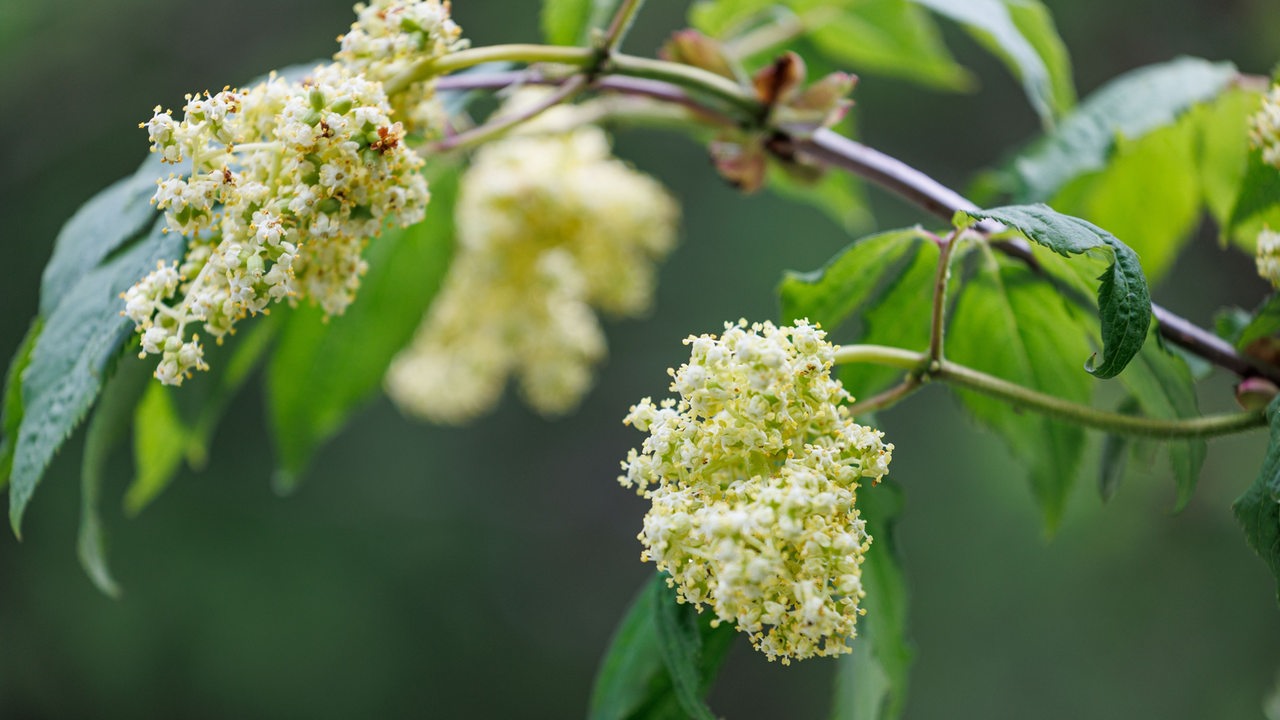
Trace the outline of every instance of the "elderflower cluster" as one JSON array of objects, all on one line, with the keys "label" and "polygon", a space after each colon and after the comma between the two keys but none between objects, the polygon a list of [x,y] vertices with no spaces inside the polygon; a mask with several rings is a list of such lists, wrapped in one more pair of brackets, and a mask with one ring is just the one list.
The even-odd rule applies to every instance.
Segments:
[{"label": "elderflower cluster", "polygon": [[871,541],[854,501],[862,477],[877,483],[886,473],[894,445],[883,443],[881,432],[854,423],[842,402],[851,399],[839,381],[830,377],[834,349],[820,329],[802,320],[791,326],[728,324],[722,336],[690,336],[691,359],[672,374],[671,390],[680,395],[656,405],[647,397],[631,409],[624,422],[648,434],[640,451],[630,451],[619,480],[653,502],[639,538],[646,548],[642,556],[668,573],[681,601],[710,606],[718,619],[746,632],[757,649],[780,662],[847,653],[860,611],[862,561]]},{"label": "elderflower cluster", "polygon": [[[356,5],[357,20],[352,24],[350,31],[340,37],[341,49],[334,57],[337,61],[373,80],[385,83],[411,74],[414,68],[467,46],[459,27],[450,17],[450,2],[437,0],[374,0]],[[432,78],[415,81],[393,93],[390,100],[396,116],[410,132],[423,132],[440,126],[441,109],[435,101]]]},{"label": "elderflower cluster", "polygon": [[341,314],[352,300],[366,266],[360,254],[368,238],[377,234],[389,216],[405,227],[422,220],[429,195],[425,180],[417,171],[423,161],[402,143],[404,128],[394,120],[381,85],[334,63],[316,68],[304,81],[296,82],[274,76],[250,89],[188,96],[181,119],[159,108],[145,124],[154,150],[170,163],[190,162],[190,173],[160,181],[153,202],[164,211],[169,229],[190,237],[188,253],[180,263],[163,264],[123,294],[127,314],[142,335],[142,354],[162,355],[155,375],[165,384],[179,384],[192,370],[205,369],[197,326],[219,341],[244,317],[264,311],[277,301],[306,296],[330,314]]},{"label": "elderflower cluster", "polygon": [[1270,282],[1275,287],[1280,288],[1280,232],[1273,231],[1268,228],[1260,232],[1257,239],[1256,256],[1257,271],[1259,275]]},{"label": "elderflower cluster", "polygon": [[393,362],[385,379],[389,395],[405,412],[437,422],[463,423],[495,405],[510,375],[516,376],[525,399],[543,415],[560,415],[574,408],[591,385],[593,367],[605,356],[605,341],[595,310],[615,316],[635,316],[650,307],[655,279],[655,264],[674,244],[677,209],[673,201],[657,182],[612,157],[605,132],[591,125],[562,129],[574,109],[561,106],[517,134],[484,146],[461,182],[456,210],[457,251],[446,281],[410,345]]},{"label": "elderflower cluster", "polygon": [[1261,151],[1264,162],[1280,168],[1280,84],[1275,84],[1264,97],[1261,107],[1250,119],[1250,137],[1253,145]]}]

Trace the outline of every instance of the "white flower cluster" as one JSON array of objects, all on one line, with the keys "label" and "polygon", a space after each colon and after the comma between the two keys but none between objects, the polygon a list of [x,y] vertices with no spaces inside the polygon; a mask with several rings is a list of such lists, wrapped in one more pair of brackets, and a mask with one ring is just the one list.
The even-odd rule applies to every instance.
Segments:
[{"label": "white flower cluster", "polygon": [[[376,0],[356,5],[357,20],[353,23],[349,32],[340,37],[341,49],[334,57],[337,61],[373,80],[384,83],[408,73],[415,65],[426,62],[467,46],[467,42],[461,38],[461,29],[450,17],[450,3],[437,0]],[[435,99],[432,79],[424,79],[413,83],[392,95],[390,99],[396,115],[409,132],[421,132],[440,127],[441,109]]]},{"label": "white flower cluster", "polygon": [[1280,288],[1280,232],[1273,231],[1268,228],[1261,231],[1257,237],[1256,258],[1257,271],[1259,275],[1270,282],[1275,287]]},{"label": "white flower cluster", "polygon": [[1254,146],[1260,150],[1264,161],[1269,164],[1280,167],[1280,84],[1275,84],[1264,97],[1261,107],[1250,119],[1250,137]]},{"label": "white flower cluster", "polygon": [[337,64],[318,67],[301,83],[273,77],[251,88],[188,97],[181,121],[159,108],[146,124],[153,150],[172,163],[190,160],[191,174],[161,181],[153,199],[165,213],[169,228],[192,238],[184,261],[162,266],[124,293],[127,314],[142,334],[142,353],[162,355],[156,375],[163,383],[177,385],[193,370],[205,368],[198,336],[190,333],[198,325],[220,342],[244,316],[266,311],[270,303],[302,296],[316,302],[329,314],[341,314],[352,300],[366,266],[360,254],[367,239],[377,234],[389,216],[405,227],[422,220],[429,195],[425,180],[417,171],[423,161],[402,143],[403,127],[394,121],[381,86]]},{"label": "white flower cluster", "polygon": [[495,405],[510,374],[516,374],[527,402],[546,415],[563,414],[576,406],[591,384],[593,366],[605,356],[605,341],[593,307],[615,316],[638,315],[650,307],[656,263],[674,244],[677,207],[658,183],[611,156],[607,136],[597,127],[583,126],[544,134],[539,130],[573,112],[571,108],[555,108],[539,124],[480,149],[461,184],[456,212],[458,250],[446,280],[410,346],[391,364],[386,381],[388,393],[404,411],[437,422],[464,422]]},{"label": "white flower cluster", "polygon": [[671,373],[679,401],[669,399],[656,406],[647,398],[631,408],[625,422],[648,434],[640,452],[630,451],[620,482],[653,501],[639,538],[646,548],[642,556],[668,573],[681,601],[711,607],[718,619],[746,632],[757,649],[787,665],[791,660],[847,653],[861,609],[861,563],[871,541],[854,502],[862,477],[875,483],[886,474],[894,445],[882,443],[882,433],[854,423],[842,402],[852,399],[830,372],[834,351],[823,331],[805,321],[782,327],[742,322],[727,325],[723,336],[690,336],[684,343],[693,346],[690,361]]}]

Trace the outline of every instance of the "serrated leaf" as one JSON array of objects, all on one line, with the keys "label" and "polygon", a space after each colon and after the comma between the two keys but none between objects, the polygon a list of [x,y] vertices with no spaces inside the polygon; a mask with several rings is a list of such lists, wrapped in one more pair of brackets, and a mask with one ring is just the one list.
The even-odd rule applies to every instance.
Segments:
[{"label": "serrated leaf", "polygon": [[119,248],[149,231],[155,223],[158,213],[149,200],[156,190],[156,181],[166,174],[158,155],[151,155],[133,175],[122,179],[102,190],[80,207],[61,229],[55,243],[52,255],[44,270],[40,294],[40,314],[48,316],[82,276],[97,266]]},{"label": "serrated leaf", "polygon": [[22,388],[25,410],[16,441],[10,490],[10,520],[15,533],[20,536],[21,519],[27,505],[53,455],[82,420],[99,393],[107,367],[132,331],[132,322],[122,315],[121,293],[153,269],[160,260],[174,260],[182,255],[186,240],[176,233],[162,233],[163,222],[157,222],[150,233],[104,264],[84,274],[50,314],[32,352],[30,365],[23,377]]},{"label": "serrated leaf", "polygon": [[[1048,65],[1035,46],[1024,34],[1005,0],[913,0],[917,3],[960,24],[983,45],[1003,61],[1021,82],[1030,103],[1037,114],[1048,124],[1070,106],[1070,100],[1064,105],[1058,99],[1063,85],[1070,86],[1069,66],[1066,66],[1067,79],[1051,77]],[[1028,6],[1039,6],[1039,15],[1024,12],[1019,16],[1025,24],[1037,31],[1039,40],[1048,47],[1054,47],[1051,39],[1057,35],[1048,16],[1039,2],[1027,2]],[[1060,55],[1054,59],[1059,63],[1055,68],[1059,73],[1063,72]],[[1056,44],[1056,49],[1061,50],[1060,38]]]},{"label": "serrated leaf", "polygon": [[[948,335],[945,355],[955,362],[1035,390],[1078,403],[1089,404],[1092,394],[1091,378],[1079,371],[1078,360],[1089,353],[1088,337],[1053,286],[1018,261],[998,256],[985,247],[974,276],[961,289]],[[1026,412],[1008,403],[972,392],[956,391],[963,406],[984,425],[1000,435],[1014,455],[1029,468],[1033,493],[1040,507],[1048,532],[1055,531],[1078,472],[1085,445],[1084,428]]]},{"label": "serrated leaf", "polygon": [[1111,262],[1101,277],[1097,292],[1103,347],[1103,358],[1100,364],[1086,363],[1086,369],[1098,378],[1109,378],[1119,374],[1142,346],[1146,338],[1151,318],[1151,302],[1148,287],[1138,258],[1132,250],[1110,233],[1087,221],[1059,213],[1045,205],[1024,205],[957,213],[977,219],[991,219],[1016,229],[1029,239],[1065,257],[1083,254],[1092,250],[1100,250],[1109,254]]},{"label": "serrated leaf", "polygon": [[[1112,158],[1103,171],[1078,178],[1060,191],[1053,199],[1052,206],[1063,213],[1085,217],[1120,237],[1137,253],[1148,278],[1154,283],[1166,273],[1198,225],[1201,217],[1202,187],[1197,171],[1199,132],[1198,122],[1189,114],[1173,125],[1157,129],[1136,140],[1118,139]],[[1159,212],[1134,212],[1135,207],[1159,208]]]},{"label": "serrated leaf", "polygon": [[[940,32],[927,13],[906,0],[861,0],[856,2],[823,0],[705,0],[692,5],[689,22],[696,28],[714,37],[727,40],[762,23],[785,22],[797,25],[801,48],[807,43],[812,49],[846,69],[904,78],[928,85],[956,90],[966,89],[974,85],[971,75],[955,62],[942,40]],[[761,55],[771,55],[777,44],[758,49]]]},{"label": "serrated leaf", "polygon": [[313,452],[341,428],[350,413],[379,389],[390,359],[408,343],[442,280],[451,253],[453,232],[452,207],[457,185],[456,169],[438,165],[429,178],[432,197],[426,220],[407,229],[389,229],[370,244],[366,256],[369,266],[355,302],[342,315],[327,319],[317,307],[300,306],[287,317],[267,373],[268,414],[278,455],[277,489],[286,493],[296,485]]},{"label": "serrated leaf", "polygon": [[[1165,350],[1154,328],[1151,336],[1128,369],[1117,377],[1135,400],[1144,416],[1164,419],[1192,418],[1200,415],[1194,379],[1184,360],[1177,355]],[[1166,443],[1176,488],[1175,511],[1185,507],[1195,488],[1207,450],[1207,444],[1203,439],[1172,440]]]},{"label": "serrated leaf", "polygon": [[1259,474],[1251,486],[1233,503],[1233,510],[1245,533],[1248,544],[1266,562],[1277,582],[1277,598],[1280,602],[1280,396],[1268,405],[1266,413],[1270,429],[1270,440],[1265,458]]},{"label": "serrated leaf", "polygon": [[5,488],[9,482],[18,432],[24,413],[21,378],[30,363],[32,350],[43,328],[43,319],[37,316],[32,322],[6,373],[3,397],[3,403],[0,407],[0,489]]},{"label": "serrated leaf", "polygon": [[[660,605],[675,605],[674,591],[666,587],[665,575],[659,575],[645,585],[627,611],[606,652],[594,683],[588,716],[592,720],[654,720],[687,717],[677,698],[661,645],[657,623]],[[699,635],[697,665],[699,698],[711,685],[736,635],[731,625],[724,624],[712,629],[709,614],[694,615]],[[689,606],[677,606],[677,612],[692,611]]]},{"label": "serrated leaf", "polygon": [[782,320],[788,324],[804,317],[832,330],[853,314],[860,312],[873,298],[879,288],[894,281],[905,268],[905,262],[925,237],[918,227],[881,233],[856,240],[836,255],[822,269],[803,273],[788,270],[779,286]]},{"label": "serrated leaf", "polygon": [[861,579],[866,596],[860,605],[868,612],[858,623],[858,636],[851,641],[853,650],[838,661],[831,720],[891,720],[902,716],[907,695],[908,675],[913,653],[907,634],[907,594],[905,580],[897,561],[894,527],[903,505],[902,491],[888,480],[874,487],[860,489],[858,495],[860,514],[873,538],[872,546],[864,556]]},{"label": "serrated leaf", "polygon": [[591,29],[604,26],[620,3],[620,0],[543,0],[540,18],[543,35],[547,42],[554,45],[583,45],[589,40]]},{"label": "serrated leaf", "polygon": [[277,314],[244,322],[234,342],[208,349],[206,353],[210,369],[189,380],[179,389],[151,383],[137,405],[133,416],[135,476],[124,497],[125,511],[132,516],[138,514],[168,486],[184,461],[195,470],[203,466],[213,434],[227,407],[265,355],[278,328]]},{"label": "serrated leaf", "polygon": [[1085,99],[1048,134],[1017,155],[1004,170],[1005,186],[1018,203],[1046,201],[1073,179],[1104,168],[1118,138],[1136,138],[1171,123],[1194,106],[1223,92],[1238,74],[1231,63],[1213,63],[1195,58],[1182,57],[1165,63],[1140,68],[1118,77]]},{"label": "serrated leaf", "polygon": [[113,451],[124,442],[130,427],[131,416],[151,377],[151,369],[146,363],[122,362],[104,387],[87,429],[81,468],[81,513],[77,549],[82,567],[101,592],[112,597],[119,597],[120,589],[111,572],[107,561],[105,536],[99,512],[99,499],[107,464]]},{"label": "serrated leaf", "polygon": [[[863,326],[856,342],[882,345],[920,351],[926,350],[929,344],[930,322],[939,254],[937,246],[931,242],[919,242],[904,270],[889,278],[887,285],[859,311]],[[858,398],[867,398],[888,387],[903,374],[901,370],[869,364],[850,364],[840,367],[840,378],[845,387]],[[953,253],[953,262],[957,261],[959,253]],[[953,283],[950,287],[953,295],[957,285]]]}]

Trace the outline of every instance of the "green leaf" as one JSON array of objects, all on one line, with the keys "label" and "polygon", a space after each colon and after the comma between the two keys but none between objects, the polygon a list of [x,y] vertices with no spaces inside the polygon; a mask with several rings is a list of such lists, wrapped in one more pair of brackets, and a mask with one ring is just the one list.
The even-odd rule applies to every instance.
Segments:
[{"label": "green leaf", "polygon": [[[1143,415],[1163,419],[1192,418],[1200,415],[1194,379],[1185,361],[1179,356],[1165,349],[1156,331],[1152,329],[1152,336],[1135,358],[1129,369],[1117,377],[1135,400]],[[1207,450],[1207,443],[1202,439],[1166,442],[1174,475],[1176,490],[1175,510],[1185,507],[1194,491]]]},{"label": "green leaf", "polygon": [[1198,103],[1211,99],[1226,89],[1237,75],[1234,65],[1184,57],[1165,63],[1140,68],[1118,77],[1088,97],[1050,133],[1017,155],[1004,170],[1004,184],[1017,202],[1043,202],[1075,178],[1104,168],[1119,138],[1135,139],[1171,123]]},{"label": "green leaf", "polygon": [[1280,228],[1280,169],[1263,161],[1260,150],[1254,150],[1249,153],[1247,165],[1239,194],[1229,216],[1226,235],[1243,239],[1248,250],[1252,253],[1257,234],[1265,227]]},{"label": "green leaf", "polygon": [[1204,202],[1223,231],[1227,229],[1235,202],[1244,184],[1250,151],[1249,136],[1241,129],[1247,126],[1249,116],[1256,112],[1260,104],[1261,92],[1240,87],[1232,87],[1211,102],[1202,104],[1193,109],[1190,114],[1199,131],[1198,164],[1193,172],[1200,179]]},{"label": "green leaf", "polygon": [[182,255],[186,239],[176,233],[163,233],[163,222],[157,222],[149,235],[121,251],[104,264],[83,274],[49,316],[33,350],[30,363],[21,381],[25,411],[19,427],[14,455],[10,493],[10,522],[19,537],[23,513],[53,455],[82,420],[99,393],[108,366],[132,331],[132,322],[122,316],[119,295],[163,260],[174,260]]},{"label": "green leaf", "polygon": [[901,717],[907,695],[908,675],[913,653],[907,634],[907,595],[905,581],[897,560],[894,526],[903,506],[902,491],[887,480],[874,487],[861,488],[858,499],[860,513],[874,539],[862,565],[862,582],[866,595],[861,604],[868,613],[859,621],[858,636],[851,641],[853,651],[838,660],[832,720],[890,720]]},{"label": "green leaf", "polygon": [[[807,273],[787,272],[779,288],[783,322],[806,318],[832,331],[851,319],[861,320],[855,341],[921,349],[928,345],[929,325],[938,252],[928,233],[917,227],[886,232],[860,239],[849,245],[819,270]],[[858,397],[867,397],[890,384],[901,372],[892,368],[857,364],[841,367],[841,378],[845,386]]]},{"label": "green leaf", "polygon": [[1241,330],[1234,343],[1239,350],[1246,350],[1256,341],[1273,336],[1280,332],[1280,293],[1273,293],[1256,310],[1249,321]]},{"label": "green leaf", "polygon": [[[933,242],[918,242],[909,264],[899,273],[889,278],[890,282],[876,298],[859,311],[863,328],[856,341],[862,343],[877,344],[925,352],[929,344],[930,322],[939,255],[938,247]],[[841,367],[840,380],[857,398],[868,398],[893,384],[904,373],[898,369],[866,364],[852,364]],[[953,253],[953,262],[957,261],[959,253]],[[957,285],[952,284],[950,288],[953,295]]]},{"label": "green leaf", "polygon": [[588,717],[592,720],[653,720],[690,717],[677,698],[658,626],[660,612],[667,615],[666,623],[671,622],[687,631],[689,618],[680,619],[680,613],[692,613],[699,639],[686,635],[682,641],[686,647],[697,646],[695,660],[698,702],[712,683],[736,635],[730,623],[711,628],[709,612],[698,616],[688,605],[680,606],[675,603],[674,592],[666,586],[666,575],[662,573],[647,583],[632,604],[617,630],[603,659],[594,684]]},{"label": "green leaf", "polygon": [[856,70],[898,77],[941,88],[963,90],[971,88],[974,82],[969,72],[955,62],[942,40],[940,32],[927,15],[912,4],[903,0],[866,0],[865,2],[845,3],[841,12],[826,14],[817,11],[809,13],[809,39],[817,49],[834,61],[847,64]]},{"label": "green leaf", "polygon": [[43,328],[43,319],[37,316],[32,322],[10,365],[6,374],[3,398],[3,403],[0,407],[0,465],[0,490],[9,483],[18,432],[24,413],[22,393],[22,376],[30,363],[32,350]]},{"label": "green leaf", "polygon": [[700,625],[700,613],[690,605],[678,602],[674,589],[666,587],[665,582],[660,585],[652,585],[654,596],[653,613],[659,651],[671,681],[676,701],[687,717],[699,720],[717,720],[705,701],[702,679],[702,653],[703,637]]},{"label": "green leaf", "polygon": [[715,38],[728,40],[758,25],[757,21],[791,23],[798,27],[800,37],[829,60],[855,70],[904,78],[932,86],[956,90],[973,87],[972,76],[954,61],[929,15],[907,0],[773,0],[704,0],[691,7],[690,22],[694,27]]},{"label": "green leaf", "polygon": [[[1072,402],[1088,404],[1092,397],[1092,381],[1079,371],[1078,360],[1089,353],[1088,337],[1054,287],[1020,262],[997,255],[985,246],[974,276],[962,287],[947,337],[946,355],[957,363]],[[1078,473],[1085,445],[1085,433],[1082,427],[1026,412],[1005,402],[971,392],[956,391],[963,406],[984,425],[1000,435],[1014,455],[1029,468],[1033,493],[1040,507],[1047,531],[1055,531]]]},{"label": "green leaf", "polygon": [[1015,25],[1026,40],[1030,43],[1045,66],[1050,78],[1050,98],[1058,116],[1075,106],[1076,92],[1071,61],[1066,45],[1058,32],[1049,9],[1041,2],[1034,0],[1003,0]]},{"label": "green leaf", "polygon": [[1048,124],[1070,106],[1072,98],[1067,94],[1065,104],[1060,101],[1065,89],[1071,86],[1069,65],[1064,65],[1065,51],[1047,12],[1039,2],[1026,2],[1023,7],[1038,7],[1040,12],[1023,10],[1018,16],[1028,28],[1036,31],[1038,39],[1049,52],[1053,53],[1059,77],[1051,77],[1049,67],[1037,48],[1024,34],[1005,0],[915,0],[913,1],[957,22],[1006,64],[1020,81],[1035,112]]},{"label": "green leaf", "polygon": [[621,1],[619,0],[543,0],[540,18],[543,34],[548,43],[556,45],[583,45],[589,40],[591,29],[605,26]]},{"label": "green leaf", "polygon": [[1270,428],[1270,440],[1266,456],[1259,474],[1248,490],[1235,501],[1233,509],[1237,519],[1244,530],[1248,544],[1267,563],[1278,583],[1277,599],[1280,600],[1280,397],[1276,397],[1267,408],[1267,417]]},{"label": "green leaf", "polygon": [[1086,364],[1086,369],[1098,378],[1112,378],[1123,369],[1143,345],[1151,319],[1151,302],[1148,288],[1138,257],[1131,249],[1108,232],[1082,219],[1059,213],[1044,205],[1026,205],[957,213],[976,219],[990,219],[1016,229],[1029,239],[1065,257],[1083,254],[1092,250],[1100,250],[1110,255],[1111,263],[1100,278],[1097,294],[1103,345],[1102,364],[1094,366],[1092,358]]},{"label": "green leaf", "polygon": [[[1196,119],[1189,114],[1178,122],[1144,135],[1138,140],[1118,139],[1113,157],[1103,171],[1078,178],[1055,196],[1052,205],[1062,213],[1085,217],[1123,238],[1139,257],[1146,275],[1154,283],[1167,272],[1201,219],[1202,187],[1197,169],[1199,129]],[[1134,212],[1135,207],[1159,208],[1159,212]]]},{"label": "green leaf", "polygon": [[156,181],[166,174],[158,155],[153,155],[131,176],[120,180],[98,193],[76,211],[59,232],[52,255],[44,270],[41,288],[40,314],[49,316],[58,304],[83,276],[124,245],[149,231],[156,222],[157,212],[149,201],[156,188]]},{"label": "green leaf", "polygon": [[349,414],[378,390],[389,362],[409,341],[442,280],[451,253],[453,232],[452,207],[458,179],[454,168],[438,166],[429,178],[433,199],[425,221],[406,229],[389,229],[369,245],[366,256],[369,266],[356,300],[342,316],[326,318],[320,309],[304,305],[287,316],[268,371],[268,413],[280,463],[276,479],[277,489],[285,493],[294,488],[314,451],[341,428]]},{"label": "green leaf", "polygon": [[134,412],[134,460],[136,474],[125,495],[125,511],[132,516],[138,514],[168,486],[185,460],[188,466],[197,469],[204,465],[214,432],[229,404],[264,357],[280,324],[276,320],[280,314],[244,321],[235,342],[209,348],[206,353],[210,369],[186,381],[181,389],[167,387],[157,383],[150,384]]},{"label": "green leaf", "polygon": [[851,316],[861,312],[884,284],[893,282],[905,268],[905,264],[925,237],[921,228],[909,228],[891,231],[862,238],[850,244],[819,270],[805,273],[788,271],[779,286],[779,291],[783,321],[788,324],[803,317],[833,330]]},{"label": "green leaf", "polygon": [[87,429],[81,469],[81,515],[78,542],[78,554],[82,566],[99,590],[111,597],[119,597],[120,589],[110,571],[106,557],[106,542],[99,512],[99,497],[110,455],[126,438],[134,408],[146,388],[151,377],[151,369],[147,363],[127,361],[120,364],[112,377],[106,382]]}]

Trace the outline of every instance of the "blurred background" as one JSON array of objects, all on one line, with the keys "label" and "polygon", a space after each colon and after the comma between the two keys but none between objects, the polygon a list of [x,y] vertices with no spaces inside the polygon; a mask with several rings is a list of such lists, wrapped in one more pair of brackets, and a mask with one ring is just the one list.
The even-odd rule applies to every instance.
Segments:
[{"label": "blurred background", "polygon": [[[413,424],[379,398],[320,453],[302,490],[286,500],[271,493],[272,454],[256,385],[232,406],[203,473],[186,473],[137,520],[125,520],[115,505],[130,472],[121,456],[106,495],[111,559],[126,594],[113,602],[94,589],[75,560],[80,443],[73,441],[56,460],[27,515],[25,541],[0,536],[0,718],[580,717],[597,662],[624,607],[652,570],[638,561],[642,501],[615,485],[619,461],[642,436],[617,421],[639,397],[665,393],[665,369],[688,357],[679,340],[690,332],[717,331],[724,319],[777,317],[773,289],[783,270],[816,268],[851,238],[817,212],[766,196],[743,198],[718,181],[700,149],[680,136],[630,132],[618,138],[619,152],[665,181],[684,201],[683,245],[665,265],[653,317],[610,327],[610,358],[579,415],[557,422],[542,421],[509,396],[498,413],[460,431]],[[1214,442],[1196,496],[1185,511],[1172,515],[1172,482],[1160,462],[1102,506],[1093,473],[1083,474],[1061,531],[1046,539],[1024,478],[998,441],[966,422],[940,387],[922,393],[880,420],[897,450],[892,473],[909,498],[900,530],[917,652],[907,716],[924,718],[1256,718],[1280,671],[1280,616],[1273,582],[1234,524],[1229,503],[1252,481],[1264,448],[1262,434]],[[36,308],[39,275],[60,224],[94,191],[132,171],[147,150],[137,126],[157,103],[176,107],[185,92],[237,83],[271,68],[327,56],[352,17],[346,0],[224,0],[218,3],[150,0],[0,0],[0,268],[0,355],[7,363]],[[1081,96],[1120,71],[1183,54],[1234,60],[1247,72],[1267,73],[1280,49],[1280,9],[1270,0],[1049,0],[1074,59]],[[866,75],[856,92],[863,139],[956,186],[1037,131],[1037,123],[1014,81],[969,39],[948,26],[951,48],[984,82],[974,95],[956,97]],[[832,662],[771,665],[740,641],[712,695],[712,706],[729,718],[820,718],[827,711]],[[1205,325],[1222,304],[1253,305],[1264,291],[1247,258],[1217,248],[1208,231],[1156,292],[1157,299]],[[528,0],[456,0],[455,16],[476,44],[537,39],[537,4]],[[681,22],[688,2],[651,2],[627,48],[647,55]],[[882,227],[932,220],[874,190],[871,198]],[[1218,377],[1205,388],[1205,409],[1228,409],[1230,378]]]}]

